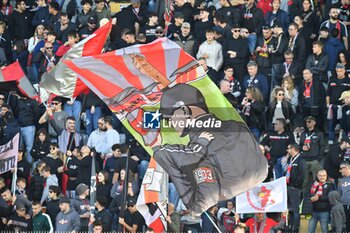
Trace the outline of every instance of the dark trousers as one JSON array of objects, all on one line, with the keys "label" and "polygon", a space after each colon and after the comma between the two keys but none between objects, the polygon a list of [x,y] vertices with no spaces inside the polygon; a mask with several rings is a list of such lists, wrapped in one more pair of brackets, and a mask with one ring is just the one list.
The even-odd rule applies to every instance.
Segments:
[{"label": "dark trousers", "polygon": [[344,209],[346,217],[346,232],[350,232],[350,205],[344,205]]},{"label": "dark trousers", "polygon": [[299,207],[301,202],[301,198],[302,190],[289,186],[287,188],[288,203],[288,207],[290,215],[289,219],[290,221],[290,225],[294,233],[295,232],[299,232],[300,224],[300,220]]}]

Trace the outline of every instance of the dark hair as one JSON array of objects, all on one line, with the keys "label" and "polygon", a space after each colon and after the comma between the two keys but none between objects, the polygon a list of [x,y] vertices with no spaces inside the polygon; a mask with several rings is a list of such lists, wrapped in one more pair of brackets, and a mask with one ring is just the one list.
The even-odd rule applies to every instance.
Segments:
[{"label": "dark hair", "polygon": [[93,223],[93,227],[100,226],[102,226],[103,229],[103,223],[99,220],[95,220]]},{"label": "dark hair", "polygon": [[56,101],[62,103],[62,97],[59,96],[55,96],[52,100],[52,101]]},{"label": "dark hair", "polygon": [[231,67],[234,71],[234,67],[231,65],[227,65],[224,67],[224,71],[228,70],[226,69],[231,69]]},{"label": "dark hair", "polygon": [[16,46],[16,52],[19,53],[26,50],[26,48],[24,40],[17,40],[14,42],[14,46]]},{"label": "dark hair", "polygon": [[321,47],[322,51],[324,47],[324,43],[323,42],[318,40],[318,41],[313,42],[312,45],[316,45]]},{"label": "dark hair", "polygon": [[57,11],[59,11],[60,7],[58,2],[54,1],[50,1],[49,6]]},{"label": "dark hair", "polygon": [[101,170],[100,173],[102,173],[104,177],[106,184],[109,180],[109,172],[105,170]]},{"label": "dark hair", "polygon": [[283,118],[277,118],[276,121],[278,121],[282,124],[284,129],[286,129],[287,123],[285,119]]},{"label": "dark hair", "polygon": [[346,62],[346,64],[349,64],[350,60],[350,55],[348,51],[344,49],[345,50],[341,50],[338,55],[337,60],[337,62],[340,62],[340,57],[339,59],[340,54],[344,54]]},{"label": "dark hair", "polygon": [[115,151],[117,149],[121,150],[120,149],[121,144],[120,146],[120,144],[115,144],[111,147],[112,151]]},{"label": "dark hair", "polygon": [[76,30],[71,30],[73,31],[68,32],[68,37],[72,37],[76,39],[77,37],[78,39],[78,34]]},{"label": "dark hair", "polygon": [[1,194],[7,191],[9,191],[11,190],[7,187],[5,187],[1,189],[0,192]]},{"label": "dark hair", "polygon": [[26,179],[22,177],[18,177],[16,181],[16,185],[17,184],[20,182],[24,182],[26,185],[27,183]]},{"label": "dark hair", "polygon": [[126,154],[128,152],[129,148],[129,146],[125,143],[124,143],[120,145],[120,150],[122,154]]},{"label": "dark hair", "polygon": [[53,191],[52,192],[57,194],[57,197],[61,192],[61,188],[59,186],[51,185],[49,186],[49,190]]},{"label": "dark hair", "polygon": [[75,122],[76,120],[74,116],[68,116],[67,118],[67,122],[69,120],[71,120]]},{"label": "dark hair", "polygon": [[46,166],[46,162],[42,160],[40,160],[36,165],[34,172],[37,174],[39,173],[39,167],[40,167],[45,164]]},{"label": "dark hair", "polygon": [[299,29],[299,27],[297,23],[293,22],[292,21],[289,25],[289,26],[293,26],[297,29]]},{"label": "dark hair", "polygon": [[105,116],[104,119],[105,123],[109,123],[107,124],[112,125],[113,121],[111,116]]},{"label": "dark hair", "polygon": [[49,165],[45,165],[42,170],[43,171],[52,173],[51,172],[51,167]]},{"label": "dark hair", "polygon": [[289,146],[292,150],[292,148],[298,152],[300,152],[300,148],[298,144],[296,143],[293,143],[289,144]]},{"label": "dark hair", "polygon": [[293,55],[294,58],[294,56],[293,52],[289,49],[287,49],[284,53],[284,55],[290,56],[288,55]]},{"label": "dark hair", "polygon": [[208,28],[208,30],[207,28],[205,32],[208,33],[215,33],[215,30],[212,28]]},{"label": "dark hair", "polygon": [[103,0],[95,0],[95,4],[97,4],[103,2],[105,3],[105,1]]},{"label": "dark hair", "polygon": [[20,2],[24,2],[25,4],[25,0],[16,0],[16,4],[15,2],[16,7],[22,3]]},{"label": "dark hair", "polygon": [[60,17],[64,16],[62,17],[68,17],[68,14],[65,12],[60,12]]},{"label": "dark hair", "polygon": [[39,141],[39,136],[40,134],[44,134],[45,135],[45,139],[44,142],[46,142],[50,141],[50,135],[49,135],[47,130],[45,128],[41,128],[37,131],[35,141],[39,142],[40,140]]},{"label": "dark hair", "polygon": [[50,144],[50,148],[51,146],[54,147],[59,148],[59,147],[58,143],[52,142]]},{"label": "dark hair", "polygon": [[222,15],[218,15],[215,17],[217,22],[223,23],[227,23],[227,22],[224,16]]},{"label": "dark hair", "polygon": [[102,206],[105,207],[107,206],[107,200],[105,196],[97,196],[96,201],[97,202]]},{"label": "dark hair", "polygon": [[40,205],[41,207],[41,202],[39,201],[33,201],[32,204],[34,206]]},{"label": "dark hair", "polygon": [[82,6],[86,4],[87,3],[91,5],[92,7],[93,3],[92,0],[82,0],[81,3]]}]

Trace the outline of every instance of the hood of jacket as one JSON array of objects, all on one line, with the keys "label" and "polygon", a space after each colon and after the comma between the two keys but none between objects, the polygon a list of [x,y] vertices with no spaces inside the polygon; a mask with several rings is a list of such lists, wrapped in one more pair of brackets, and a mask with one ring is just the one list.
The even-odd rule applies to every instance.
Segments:
[{"label": "hood of jacket", "polygon": [[340,193],[337,191],[331,191],[328,195],[329,201],[332,206],[336,205],[337,203],[341,203],[340,200]]}]

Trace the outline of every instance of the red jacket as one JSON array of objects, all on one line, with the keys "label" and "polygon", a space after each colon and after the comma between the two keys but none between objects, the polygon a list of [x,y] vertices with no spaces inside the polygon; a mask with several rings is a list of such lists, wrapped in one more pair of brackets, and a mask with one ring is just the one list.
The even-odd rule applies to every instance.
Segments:
[{"label": "red jacket", "polygon": [[[263,233],[269,233],[271,229],[272,228],[278,224],[278,222],[277,222],[272,219],[266,217],[265,226],[260,226],[263,227],[264,227]],[[250,233],[255,233],[259,232],[257,228],[257,232],[254,231],[255,221],[256,220],[252,217],[253,218],[248,219],[246,223],[247,227],[249,227]]]}]

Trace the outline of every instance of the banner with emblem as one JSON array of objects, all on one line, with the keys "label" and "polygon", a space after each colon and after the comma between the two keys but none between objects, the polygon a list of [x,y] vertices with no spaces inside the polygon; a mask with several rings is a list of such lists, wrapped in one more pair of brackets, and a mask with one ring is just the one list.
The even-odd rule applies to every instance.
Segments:
[{"label": "banner with emblem", "polygon": [[236,197],[236,207],[237,213],[254,213],[277,212],[283,212],[287,210],[287,193],[286,176],[278,179],[271,182],[266,183],[262,183],[253,188],[246,192],[241,194]]},{"label": "banner with emblem", "polygon": [[19,144],[19,133],[18,133],[7,143],[3,145],[0,146],[0,174],[2,174],[12,169],[17,167],[18,152]]},{"label": "banner with emblem", "polygon": [[267,175],[267,162],[249,129],[236,111],[207,75],[202,66],[193,58],[172,41],[165,38],[161,38],[151,43],[132,46],[107,53],[65,61],[68,67],[77,73],[79,78],[108,105],[127,129],[154,158],[157,163],[168,173],[187,209],[199,214],[221,201],[229,199],[255,186],[263,181]]}]

